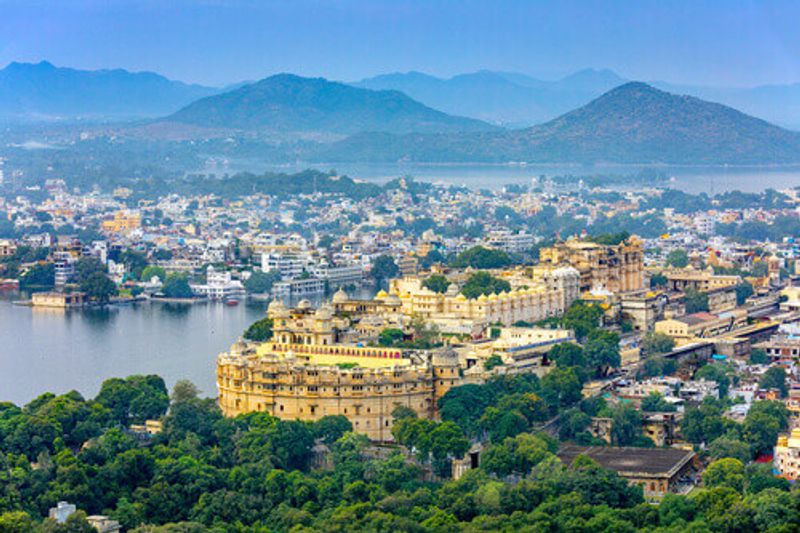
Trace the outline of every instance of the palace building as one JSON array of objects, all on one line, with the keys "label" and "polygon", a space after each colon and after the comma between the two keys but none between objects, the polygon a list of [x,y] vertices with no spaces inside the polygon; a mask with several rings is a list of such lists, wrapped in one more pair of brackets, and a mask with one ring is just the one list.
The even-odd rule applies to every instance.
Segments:
[{"label": "palace building", "polygon": [[349,317],[336,315],[331,304],[325,304],[314,310],[306,300],[293,309],[287,308],[278,300],[269,305],[268,316],[273,320],[273,339],[263,343],[236,342],[228,352],[220,354],[217,359],[217,382],[220,406],[226,417],[254,411],[265,412],[282,419],[316,420],[328,415],[344,415],[352,422],[354,430],[376,441],[391,441],[392,413],[397,406],[412,408],[420,417],[433,418],[437,417],[437,400],[461,380],[458,356],[448,349],[427,351],[365,346],[351,341],[353,334]]},{"label": "palace building", "polygon": [[616,293],[640,290],[644,287],[643,272],[644,251],[642,242],[634,236],[616,245],[605,245],[573,238],[550,247],[541,249],[539,256],[541,266],[569,266],[580,272],[580,292],[585,293],[595,290],[604,290]]},{"label": "palace building", "polygon": [[418,316],[438,325],[443,331],[460,332],[479,331],[487,325],[498,323],[509,326],[519,321],[534,322],[564,313],[573,302],[579,298],[579,272],[570,266],[544,270],[533,277],[522,277],[513,272],[504,272],[513,276],[510,280],[512,291],[469,299],[459,292],[457,283],[452,283],[447,293],[438,293],[423,287],[423,278],[415,276],[391,280],[389,294],[381,291],[375,299],[400,305],[401,312],[408,316]]}]

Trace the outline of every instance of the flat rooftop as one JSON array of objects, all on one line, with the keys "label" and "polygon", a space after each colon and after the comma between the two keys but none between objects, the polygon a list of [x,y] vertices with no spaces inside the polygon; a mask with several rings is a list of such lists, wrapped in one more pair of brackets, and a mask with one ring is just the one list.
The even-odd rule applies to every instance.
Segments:
[{"label": "flat rooftop", "polygon": [[563,463],[570,465],[580,455],[585,455],[597,462],[603,467],[617,472],[621,474],[643,474],[655,477],[672,477],[688,462],[695,456],[695,451],[672,448],[605,447],[589,446],[581,446],[565,444],[560,447],[557,454]]}]

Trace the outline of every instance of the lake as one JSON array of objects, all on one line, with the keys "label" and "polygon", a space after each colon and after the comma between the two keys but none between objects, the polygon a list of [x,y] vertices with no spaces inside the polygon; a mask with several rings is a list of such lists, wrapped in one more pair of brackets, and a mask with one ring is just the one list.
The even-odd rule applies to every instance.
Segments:
[{"label": "lake", "polygon": [[767,188],[782,189],[800,186],[800,166],[750,167],[704,166],[661,166],[623,165],[562,165],[532,164],[524,165],[446,164],[342,164],[321,164],[271,165],[252,160],[232,161],[226,172],[248,171],[257,173],[271,171],[293,173],[309,168],[325,171],[334,168],[340,173],[354,178],[381,183],[406,175],[425,181],[460,185],[475,189],[482,188],[495,189],[510,184],[530,184],[532,177],[567,175],[583,176],[600,175],[630,175],[647,168],[657,169],[673,178],[668,184],[660,183],[654,185],[665,186],[694,194],[703,193],[712,194],[735,190],[746,192],[760,192]]},{"label": "lake", "polygon": [[249,324],[265,316],[268,302],[247,302],[231,308],[220,303],[184,304],[149,303],[78,310],[37,309],[14,305],[6,298],[0,301],[0,400],[23,404],[44,392],[63,393],[74,389],[88,397],[95,396],[104,380],[110,377],[123,377],[133,374],[157,374],[163,377],[170,388],[179,379],[189,379],[199,387],[204,395],[216,397],[215,374],[215,358],[218,353],[226,350],[239,337]]}]

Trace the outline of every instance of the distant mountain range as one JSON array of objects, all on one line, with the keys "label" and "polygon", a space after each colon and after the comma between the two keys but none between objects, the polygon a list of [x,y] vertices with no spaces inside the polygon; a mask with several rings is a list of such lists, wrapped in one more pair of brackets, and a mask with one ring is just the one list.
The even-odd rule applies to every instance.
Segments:
[{"label": "distant mountain range", "polygon": [[203,98],[166,117],[164,121],[210,128],[227,128],[239,130],[278,132],[307,132],[349,134],[368,131],[397,133],[420,132],[491,131],[496,128],[482,121],[449,115],[426,106],[396,90],[367,90],[320,78],[306,78],[289,74],[279,74],[228,92]]},{"label": "distant mountain range", "polygon": [[[471,117],[511,127],[522,127],[540,124],[585,104],[611,89],[630,81],[610,70],[583,69],[557,81],[545,81],[522,74],[509,72],[482,71],[457,75],[447,80],[418,72],[385,74],[355,82],[354,86],[375,89],[392,89],[399,90],[425,104],[448,113]],[[800,83],[781,85],[767,85],[745,88],[717,87],[669,83],[664,81],[648,82],[655,87],[672,93],[687,94],[727,105],[788,128],[800,130]]]},{"label": "distant mountain range", "polygon": [[381,90],[393,89],[401,91],[420,102],[448,113],[472,117],[486,121],[511,127],[529,126],[547,121],[586,103],[607,91],[628,81],[609,70],[586,69],[556,81],[545,81],[517,73],[486,71],[464,74],[444,79],[417,72],[387,74],[355,82],[353,86]]},{"label": "distant mountain range", "polygon": [[[246,145],[249,158],[268,151],[273,160],[326,162],[519,162],[677,164],[800,164],[800,135],[726,106],[690,96],[680,96],[641,82],[626,82],[612,71],[584,70],[557,81],[544,81],[517,73],[484,71],[443,80],[418,73],[386,75],[351,84],[285,74],[217,89],[173,81],[152,73],[132,73],[122,70],[85,71],[56,67],[46,62],[35,64],[13,63],[0,71],[0,119],[105,118],[124,120],[147,117],[151,119],[90,129],[90,137],[124,137],[162,143],[199,139],[225,140],[226,156],[234,157]],[[760,109],[761,115],[778,112],[782,101],[786,124],[800,107],[800,85],[751,89],[701,89],[723,100],[739,100],[743,109]],[[513,123],[535,121],[535,117],[552,117],[537,125],[513,129]],[[84,132],[83,126],[64,135],[74,139]],[[700,88],[678,87],[682,93],[702,92]]]},{"label": "distant mountain range", "polygon": [[213,88],[173,81],[155,73],[143,72],[133,73],[122,69],[89,71],[57,67],[46,61],[38,63],[11,63],[0,71],[0,117],[8,119],[42,120],[67,118],[116,119],[129,119],[159,116],[171,113],[191,102],[219,91]]},{"label": "distant mountain range", "polygon": [[314,157],[327,161],[498,162],[565,163],[726,164],[800,163],[800,133],[786,130],[728,107],[689,96],[674,95],[640,82],[629,82],[606,93],[588,104],[544,124],[525,129],[449,135],[357,135],[322,148]]}]

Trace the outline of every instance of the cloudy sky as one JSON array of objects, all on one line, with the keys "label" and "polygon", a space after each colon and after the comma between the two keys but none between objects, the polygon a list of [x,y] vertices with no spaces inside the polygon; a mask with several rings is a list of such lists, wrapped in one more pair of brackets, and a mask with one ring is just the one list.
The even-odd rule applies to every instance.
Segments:
[{"label": "cloudy sky", "polygon": [[416,70],[442,76],[481,69],[516,71],[551,80],[585,67],[609,68],[630,79],[713,85],[751,85],[800,82],[800,1],[695,0],[519,1],[510,0],[396,1],[372,0],[56,0],[0,0],[0,66],[13,61],[50,61],[57,65],[91,69],[120,67],[132,70],[151,70],[185,81],[216,85],[260,78],[281,71],[348,81],[386,72]]}]

